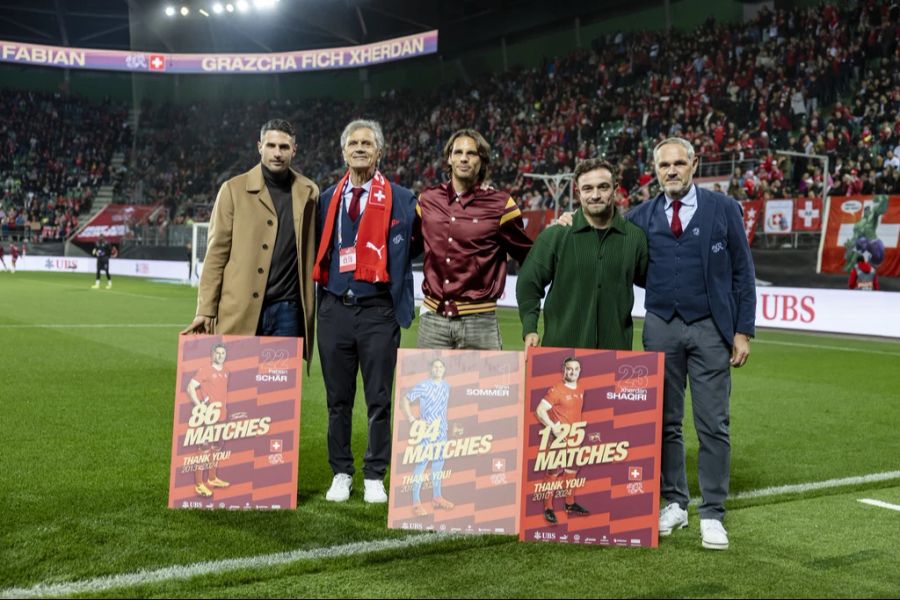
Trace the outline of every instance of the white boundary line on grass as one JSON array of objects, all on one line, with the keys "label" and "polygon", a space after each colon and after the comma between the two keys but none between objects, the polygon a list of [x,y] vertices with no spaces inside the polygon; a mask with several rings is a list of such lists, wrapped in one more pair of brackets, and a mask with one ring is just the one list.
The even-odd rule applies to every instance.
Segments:
[{"label": "white boundary line on grass", "polygon": [[[839,352],[851,352],[871,354],[878,354],[892,356],[900,356],[900,352],[894,352],[864,348],[849,348],[830,345],[809,344],[794,342],[787,342],[774,340],[754,339],[753,344],[767,344],[794,347],[831,350]],[[800,330],[795,333],[805,333]]]},{"label": "white boundary line on grass", "polygon": [[[22,598],[60,596],[97,593],[108,590],[190,578],[201,575],[216,575],[236,570],[275,566],[306,560],[345,557],[388,550],[403,549],[451,539],[463,539],[467,535],[433,533],[426,535],[418,535],[402,538],[355,543],[308,550],[302,550],[249,557],[196,563],[188,565],[177,565],[150,571],[146,570],[67,583],[41,584],[28,588],[11,588],[0,590],[0,598]],[[900,470],[860,476],[794,485],[772,487],[735,494],[732,499],[752,498],[791,493],[801,493],[814,490],[882,481],[900,478]]]},{"label": "white boundary line on grass", "polygon": [[71,597],[76,594],[94,594],[109,590],[190,578],[201,575],[215,575],[238,570],[277,566],[300,561],[328,558],[338,558],[389,550],[403,549],[459,537],[459,534],[445,534],[435,533],[431,535],[418,535],[401,538],[361,542],[307,550],[301,550],[240,558],[202,562],[186,565],[176,565],[155,570],[144,570],[131,573],[100,577],[94,579],[54,584],[41,584],[28,588],[11,588],[0,591],[0,598],[27,598],[57,596]]},{"label": "white boundary line on grass", "polygon": [[893,504],[885,502],[879,500],[871,499],[865,498],[867,499],[858,499],[858,502],[878,507],[889,509],[891,510],[900,511],[900,505]]},{"label": "white boundary line on grass", "polygon": [[[891,480],[900,478],[900,471],[885,472],[816,482],[771,487],[737,493],[729,496],[729,500],[739,500],[795,493],[804,493],[817,490]],[[689,504],[696,505],[700,503],[700,499],[694,498]]]}]

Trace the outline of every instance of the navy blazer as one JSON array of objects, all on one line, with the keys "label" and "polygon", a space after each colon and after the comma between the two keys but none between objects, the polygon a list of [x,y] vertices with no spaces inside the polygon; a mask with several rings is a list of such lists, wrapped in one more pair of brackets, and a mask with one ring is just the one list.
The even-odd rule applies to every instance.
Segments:
[{"label": "navy blazer", "polygon": [[[414,288],[411,262],[413,257],[413,234],[417,216],[415,210],[416,198],[412,191],[391,182],[392,202],[391,223],[387,238],[388,252],[388,270],[390,278],[390,288],[394,306],[396,320],[401,327],[407,328],[411,325],[414,314]],[[320,245],[326,217],[336,185],[333,185],[321,193],[316,233],[316,248]],[[317,298],[320,303],[325,288],[319,284],[317,288]]]},{"label": "navy blazer", "polygon": [[[755,270],[744,228],[741,205],[731,197],[696,186],[698,208],[687,228],[700,227],[700,232],[704,277],[710,309],[717,328],[727,344],[732,345],[735,331],[751,336],[755,335],[756,292],[755,287]],[[654,242],[650,232],[650,222],[661,202],[665,207],[665,196],[662,192],[655,198],[647,201],[631,210],[625,217],[647,233],[650,257],[654,251]],[[704,210],[699,210],[701,203]]]}]

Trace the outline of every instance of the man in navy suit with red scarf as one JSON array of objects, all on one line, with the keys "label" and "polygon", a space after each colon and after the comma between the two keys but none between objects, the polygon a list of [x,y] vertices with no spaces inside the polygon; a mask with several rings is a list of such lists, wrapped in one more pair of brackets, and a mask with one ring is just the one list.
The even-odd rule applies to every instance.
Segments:
[{"label": "man in navy suit with red scarf", "polygon": [[665,376],[661,480],[661,495],[665,504],[659,519],[660,537],[687,526],[689,497],[682,426],[686,385],[690,381],[694,421],[699,441],[698,474],[702,500],[699,508],[702,547],[721,550],[728,549],[728,535],[723,525],[730,470],[729,403],[731,388],[730,368],[744,366],[749,355],[749,341],[755,332],[755,272],[743,225],[741,206],[735,199],[698,187],[691,180],[699,162],[689,141],[679,138],[668,138],[654,148],[655,169],[663,193],[632,210],[626,217],[647,232],[649,252],[643,336],[645,350],[665,352]]},{"label": "man in navy suit with red scarf", "polygon": [[342,152],[349,169],[339,182],[321,194],[317,233],[318,249],[312,278],[318,283],[318,347],[325,383],[329,418],[328,433],[328,456],[335,477],[325,499],[342,503],[349,498],[355,469],[351,446],[352,411],[356,392],[357,373],[361,370],[368,413],[368,445],[364,460],[364,500],[369,503],[387,502],[383,481],[390,459],[390,398],[401,328],[411,325],[414,307],[411,262],[416,199],[411,191],[391,183],[376,168],[386,146],[380,125],[375,121],[357,120],[348,124],[341,135]]}]

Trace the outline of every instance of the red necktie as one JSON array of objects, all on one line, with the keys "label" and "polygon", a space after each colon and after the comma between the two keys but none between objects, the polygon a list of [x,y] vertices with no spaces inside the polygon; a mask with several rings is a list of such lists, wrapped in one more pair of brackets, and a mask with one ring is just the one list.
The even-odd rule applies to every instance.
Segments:
[{"label": "red necktie", "polygon": [[354,187],[352,190],[352,195],[348,211],[348,214],[351,220],[355,222],[359,218],[360,210],[360,199],[365,190],[361,187]]},{"label": "red necktie", "polygon": [[679,238],[683,231],[681,221],[679,215],[679,211],[682,204],[681,200],[674,200],[672,203],[672,209],[673,211],[671,223],[671,230],[673,234],[676,238]]}]

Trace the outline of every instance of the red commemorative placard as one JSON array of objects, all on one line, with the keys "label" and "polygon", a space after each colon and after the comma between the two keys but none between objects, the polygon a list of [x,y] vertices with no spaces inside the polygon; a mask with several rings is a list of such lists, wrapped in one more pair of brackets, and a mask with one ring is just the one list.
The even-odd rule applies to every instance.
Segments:
[{"label": "red commemorative placard", "polygon": [[233,336],[181,336],[179,340],[179,356],[176,382],[169,503],[169,508],[240,509],[296,509],[302,365],[302,338]]},{"label": "red commemorative placard", "polygon": [[659,468],[661,445],[663,355],[659,353],[549,348],[531,348],[528,356],[524,428],[524,478],[520,540],[641,547],[656,547],[658,543]]},{"label": "red commemorative placard", "polygon": [[392,528],[454,532],[512,534],[518,531],[521,473],[524,354],[520,352],[401,349],[398,354],[395,387],[393,438],[388,526]]}]

